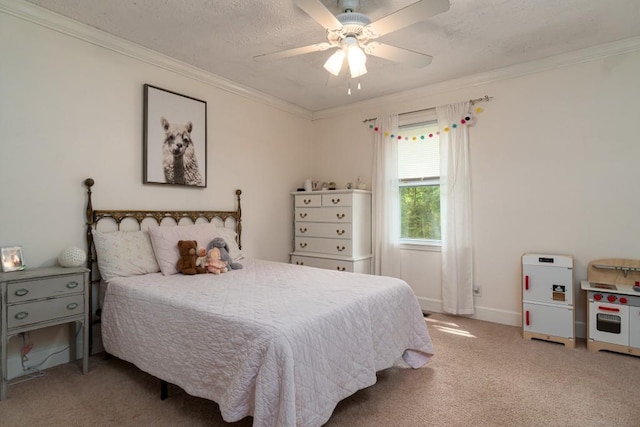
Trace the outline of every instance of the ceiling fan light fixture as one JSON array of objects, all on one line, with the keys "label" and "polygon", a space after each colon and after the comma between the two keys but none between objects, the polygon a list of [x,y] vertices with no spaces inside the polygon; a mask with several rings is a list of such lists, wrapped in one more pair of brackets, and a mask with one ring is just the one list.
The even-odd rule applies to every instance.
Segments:
[{"label": "ceiling fan light fixture", "polygon": [[338,76],[341,69],[344,61],[345,55],[342,49],[338,49],[331,55],[325,63],[324,68],[333,75]]},{"label": "ceiling fan light fixture", "polygon": [[348,46],[348,51],[347,55],[351,76],[352,78],[356,78],[368,73],[365,65],[366,61],[366,54],[362,50],[357,44],[352,44]]}]

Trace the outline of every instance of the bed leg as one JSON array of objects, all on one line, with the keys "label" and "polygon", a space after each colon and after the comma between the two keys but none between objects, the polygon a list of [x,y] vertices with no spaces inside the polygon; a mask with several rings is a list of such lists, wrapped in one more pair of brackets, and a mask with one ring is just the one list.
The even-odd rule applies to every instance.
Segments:
[{"label": "bed leg", "polygon": [[168,397],[168,383],[165,381],[164,380],[160,380],[160,394],[161,400],[166,400]]}]

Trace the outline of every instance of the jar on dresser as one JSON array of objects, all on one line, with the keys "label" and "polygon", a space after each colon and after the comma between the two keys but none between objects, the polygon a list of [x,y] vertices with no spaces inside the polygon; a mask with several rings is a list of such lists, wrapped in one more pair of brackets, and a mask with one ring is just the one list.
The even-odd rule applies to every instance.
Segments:
[{"label": "jar on dresser", "polygon": [[372,265],[371,222],[371,192],[362,190],[327,190],[329,191],[297,192],[292,193],[294,201],[294,250],[291,254],[291,263],[320,268],[370,274]]}]

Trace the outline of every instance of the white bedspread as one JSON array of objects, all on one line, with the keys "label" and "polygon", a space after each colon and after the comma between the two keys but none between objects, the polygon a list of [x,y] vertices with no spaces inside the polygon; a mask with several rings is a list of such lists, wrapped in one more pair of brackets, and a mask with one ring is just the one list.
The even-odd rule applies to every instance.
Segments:
[{"label": "white bedspread", "polygon": [[259,260],[243,259],[244,268],[219,275],[163,276],[159,273],[133,277],[113,279],[109,285],[102,314],[103,343],[107,352],[133,363],[143,371],[181,387],[189,394],[218,402],[224,420],[232,422],[253,414],[255,426],[320,426],[329,419],[337,403],[358,390],[375,384],[377,371],[391,367],[402,358],[412,367],[422,366],[433,354],[432,344],[415,295],[404,281],[392,278],[340,272]]}]

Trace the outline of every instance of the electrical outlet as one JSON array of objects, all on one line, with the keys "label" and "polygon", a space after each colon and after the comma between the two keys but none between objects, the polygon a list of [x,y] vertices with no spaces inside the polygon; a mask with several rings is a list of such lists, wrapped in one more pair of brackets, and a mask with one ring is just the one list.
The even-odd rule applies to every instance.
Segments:
[{"label": "electrical outlet", "polygon": [[474,284],[473,287],[473,295],[479,297],[481,296],[481,289],[480,285]]}]

